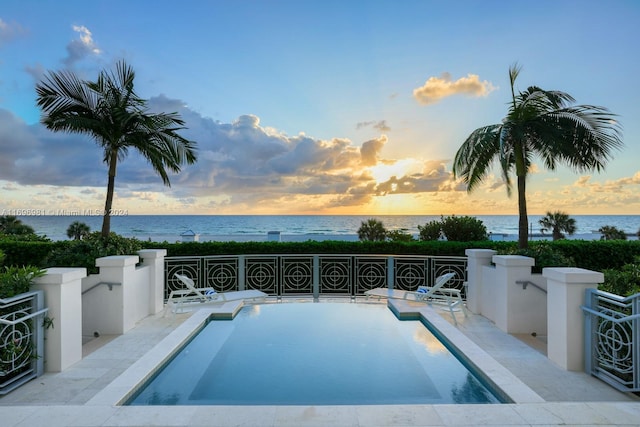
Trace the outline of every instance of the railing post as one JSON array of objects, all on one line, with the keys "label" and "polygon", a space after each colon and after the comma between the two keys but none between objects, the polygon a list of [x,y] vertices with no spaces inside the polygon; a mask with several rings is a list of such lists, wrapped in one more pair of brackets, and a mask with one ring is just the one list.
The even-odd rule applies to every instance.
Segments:
[{"label": "railing post", "polygon": [[393,289],[395,286],[395,270],[394,268],[395,264],[395,260],[393,256],[389,256],[387,259],[387,284],[389,289]]},{"label": "railing post", "polygon": [[548,306],[547,310],[548,338],[547,352],[548,358],[565,369],[572,371],[583,371],[585,367],[585,356],[584,351],[585,335],[583,313],[581,308],[585,303],[586,289],[595,288],[604,281],[604,273],[578,268],[543,268],[543,275],[547,280],[547,287],[548,295],[547,302]]},{"label": "railing post", "polygon": [[318,255],[313,256],[312,279],[312,290],[314,301],[319,300],[320,288],[320,261]]},{"label": "railing post", "polygon": [[238,290],[246,290],[246,279],[245,260],[245,256],[240,254],[237,258],[238,264],[238,278],[237,276],[238,284]]}]

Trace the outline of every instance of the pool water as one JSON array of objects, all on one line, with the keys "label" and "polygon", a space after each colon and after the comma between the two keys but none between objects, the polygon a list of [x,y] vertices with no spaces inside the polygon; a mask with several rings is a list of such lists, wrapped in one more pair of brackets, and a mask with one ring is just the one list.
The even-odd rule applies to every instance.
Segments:
[{"label": "pool water", "polygon": [[242,309],[233,321],[211,321],[129,401],[128,405],[355,405],[388,404],[491,403],[501,403],[419,320],[400,320],[385,306],[376,304],[330,303],[282,303],[249,306]]}]

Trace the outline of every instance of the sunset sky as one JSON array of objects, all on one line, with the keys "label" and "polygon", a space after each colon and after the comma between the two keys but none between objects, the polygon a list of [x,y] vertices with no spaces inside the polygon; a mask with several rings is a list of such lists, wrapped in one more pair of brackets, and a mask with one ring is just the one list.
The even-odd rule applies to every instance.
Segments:
[{"label": "sunset sky", "polygon": [[50,132],[40,124],[34,85],[48,72],[68,69],[91,81],[122,58],[135,69],[137,94],[148,100],[151,111],[180,113],[188,128],[181,135],[198,143],[198,162],[172,177],[169,189],[142,158],[132,151],[118,167],[114,208],[133,214],[479,214],[517,214],[517,197],[508,197],[498,169],[471,195],[452,175],[452,161],[458,148],[475,128],[501,122],[510,99],[508,68],[517,61],[523,68],[516,85],[520,91],[531,85],[570,93],[578,104],[602,105],[619,116],[625,145],[602,173],[577,174],[564,166],[551,173],[538,161],[529,178],[527,193],[530,215],[558,209],[571,214],[640,214],[640,86],[639,81],[640,1],[623,1],[416,1],[272,0],[256,1],[72,1],[3,0],[0,9],[0,214],[97,210],[103,208],[108,174],[99,147],[88,136]]}]

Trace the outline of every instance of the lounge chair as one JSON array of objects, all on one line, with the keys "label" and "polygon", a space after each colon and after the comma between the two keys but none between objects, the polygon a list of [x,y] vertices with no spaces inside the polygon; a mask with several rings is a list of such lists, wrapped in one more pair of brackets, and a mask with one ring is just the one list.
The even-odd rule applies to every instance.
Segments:
[{"label": "lounge chair", "polygon": [[368,299],[372,297],[380,299],[385,298],[405,299],[425,302],[439,289],[448,281],[455,276],[455,273],[448,273],[436,278],[434,286],[430,287],[424,286],[420,286],[417,291],[407,291],[385,288],[375,288],[364,292]]},{"label": "lounge chair", "polygon": [[447,273],[436,278],[434,285],[432,287],[424,286],[420,286],[417,291],[403,291],[385,288],[376,288],[365,292],[368,300],[370,297],[383,298],[394,298],[399,299],[412,300],[429,304],[436,303],[442,303],[446,305],[451,314],[455,324],[457,324],[455,313],[459,308],[463,313],[466,318],[467,316],[466,308],[462,299],[460,290],[453,288],[444,288],[443,286],[456,275],[454,273]]},{"label": "lounge chair", "polygon": [[242,300],[249,300],[253,301],[265,299],[268,295],[266,293],[256,290],[251,290],[224,292],[218,292],[211,288],[197,288],[192,279],[184,275],[178,274],[173,275],[186,286],[186,289],[180,289],[172,291],[167,302],[167,307],[172,307],[172,311],[176,313],[184,309],[185,305],[194,306],[202,304],[219,304],[231,301]]}]

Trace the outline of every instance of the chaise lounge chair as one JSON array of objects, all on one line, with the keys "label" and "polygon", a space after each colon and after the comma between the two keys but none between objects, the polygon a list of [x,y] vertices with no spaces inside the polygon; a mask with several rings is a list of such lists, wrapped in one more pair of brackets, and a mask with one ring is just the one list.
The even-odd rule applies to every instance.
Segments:
[{"label": "chaise lounge chair", "polygon": [[184,275],[178,274],[173,275],[186,286],[186,289],[180,289],[172,291],[167,302],[167,307],[172,307],[172,312],[177,313],[184,309],[185,305],[215,304],[219,304],[231,301],[244,300],[249,300],[253,301],[265,299],[268,295],[266,293],[256,290],[233,291],[227,292],[217,292],[212,288],[197,288],[192,279]]},{"label": "chaise lounge chair", "polygon": [[456,275],[453,273],[447,273],[436,278],[434,285],[431,287],[425,286],[421,286],[415,291],[404,291],[385,288],[375,288],[365,292],[367,299],[374,297],[379,299],[384,298],[392,298],[410,300],[428,303],[444,303],[449,310],[453,318],[455,324],[458,324],[454,313],[459,306],[466,318],[466,313],[460,290],[453,288],[444,288],[443,286]]}]

